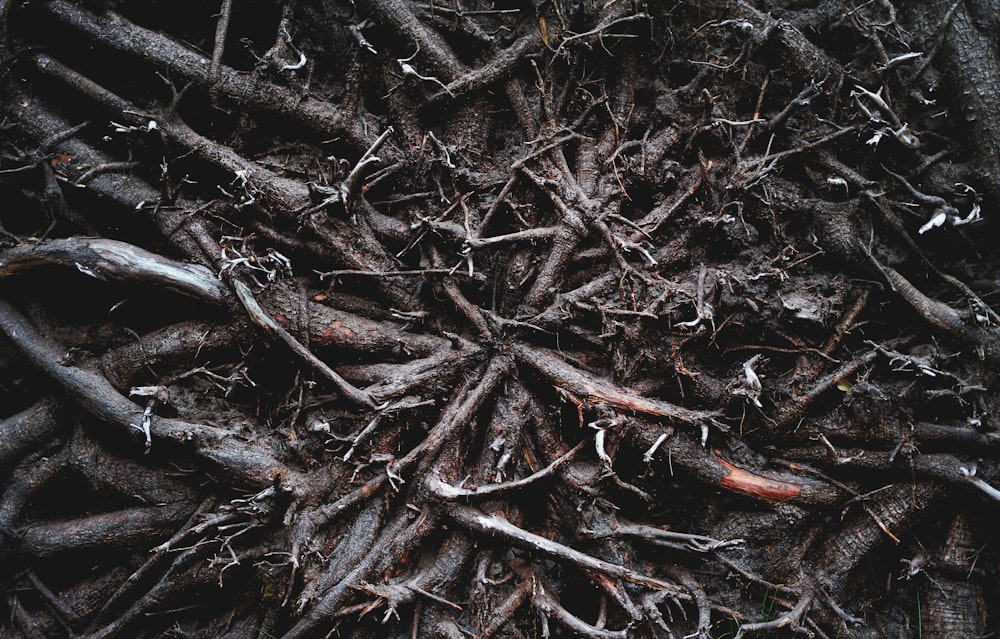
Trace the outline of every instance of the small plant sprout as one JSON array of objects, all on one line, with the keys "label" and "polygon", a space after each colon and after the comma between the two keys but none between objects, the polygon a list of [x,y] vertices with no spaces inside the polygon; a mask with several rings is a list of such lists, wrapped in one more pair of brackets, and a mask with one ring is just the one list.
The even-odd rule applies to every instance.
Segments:
[{"label": "small plant sprout", "polygon": [[978,198],[978,192],[971,185],[961,182],[956,182],[954,185],[955,192],[957,195]]},{"label": "small plant sprout", "polygon": [[378,55],[377,49],[366,39],[361,30],[367,28],[370,24],[368,20],[365,20],[355,25],[351,25],[348,30],[361,48],[373,55]]},{"label": "small plant sprout", "polygon": [[[390,126],[380,135],[358,160],[339,187],[327,187],[311,183],[309,187],[313,195],[322,196],[323,200],[301,212],[302,216],[309,215],[338,202],[343,206],[345,212],[349,212],[353,198],[360,188],[363,175],[368,167],[381,161],[377,154],[379,150],[394,131],[393,127]],[[336,160],[335,156],[328,156],[327,160]],[[339,164],[345,160],[337,160]]]},{"label": "small plant sprout", "polygon": [[970,211],[965,217],[961,218],[952,215],[951,222],[953,226],[959,226],[972,223],[977,222],[982,220],[981,209],[978,203],[974,203]]},{"label": "small plant sprout", "polygon": [[220,185],[217,186],[218,190],[226,196],[235,200],[235,206],[238,210],[253,205],[256,201],[257,192],[253,187],[249,178],[253,171],[246,169],[241,169],[234,172],[234,178],[229,184],[234,187],[235,193],[231,193]]},{"label": "small plant sprout", "polygon": [[457,168],[451,159],[448,147],[437,138],[433,131],[428,131],[428,136],[434,144],[441,152],[444,156],[440,160],[443,165],[449,169],[453,169]]},{"label": "small plant sprout", "polygon": [[251,171],[247,169],[242,169],[235,172],[234,175],[235,176],[231,184],[240,188],[244,188],[247,186],[249,178]]},{"label": "small plant sprout", "polygon": [[391,456],[387,461],[385,469],[386,475],[394,491],[399,492],[399,487],[406,482],[403,478],[393,467],[395,459]]},{"label": "small plant sprout", "polygon": [[225,236],[222,241],[242,240],[242,244],[239,249],[229,246],[222,246],[222,267],[218,276],[221,280],[225,276],[234,274],[239,267],[243,272],[253,278],[258,287],[265,288],[265,284],[256,278],[258,274],[263,274],[267,283],[275,282],[280,275],[292,273],[292,267],[290,259],[271,247],[262,255],[256,255],[241,237]]},{"label": "small plant sprout", "polygon": [[720,22],[708,25],[712,28],[719,28],[728,27],[737,33],[746,36],[752,33],[754,29],[754,25],[750,22],[746,20],[733,19],[729,19]]},{"label": "small plant sprout", "polygon": [[633,242],[625,241],[620,244],[622,249],[626,252],[630,252],[633,250],[637,251],[646,261],[651,266],[656,266],[659,264],[650,251],[637,242]]},{"label": "small plant sprout", "polygon": [[292,64],[286,64],[282,66],[280,70],[284,71],[287,70],[297,70],[301,68],[306,64],[307,60],[306,56],[301,52],[299,52],[299,59],[296,63]]},{"label": "small plant sprout", "polygon": [[268,281],[274,281],[279,273],[292,274],[292,267],[290,259],[273,248],[268,248],[267,252],[260,260],[261,263],[267,263],[271,264],[275,267],[268,272]]},{"label": "small plant sprout", "polygon": [[310,431],[315,432],[330,434],[331,432],[331,427],[328,421],[318,421],[311,424],[309,428]]},{"label": "small plant sprout", "polygon": [[696,329],[703,330],[703,322],[708,321],[711,325],[713,331],[715,330],[714,315],[714,306],[707,300],[706,282],[708,271],[706,267],[702,265],[699,271],[697,285],[697,291],[695,303],[696,318],[689,321],[676,323],[678,327],[689,329]]},{"label": "small plant sprout", "polygon": [[904,566],[899,577],[896,579],[909,581],[921,574],[931,583],[935,585],[943,593],[948,596],[941,584],[927,573],[926,568],[931,560],[925,552],[918,552],[910,559],[903,558],[899,560]]}]

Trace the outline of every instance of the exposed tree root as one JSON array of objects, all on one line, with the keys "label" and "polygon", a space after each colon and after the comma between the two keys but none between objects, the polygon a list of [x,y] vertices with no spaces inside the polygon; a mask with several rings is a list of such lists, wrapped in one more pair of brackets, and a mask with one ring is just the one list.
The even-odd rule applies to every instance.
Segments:
[{"label": "exposed tree root", "polygon": [[570,637],[974,637],[996,633],[998,551],[991,536],[1000,494],[997,364],[1000,354],[995,223],[1000,141],[996,2],[839,3],[751,2],[419,2],[411,0],[172,2],[0,2],[0,637],[65,638]]}]

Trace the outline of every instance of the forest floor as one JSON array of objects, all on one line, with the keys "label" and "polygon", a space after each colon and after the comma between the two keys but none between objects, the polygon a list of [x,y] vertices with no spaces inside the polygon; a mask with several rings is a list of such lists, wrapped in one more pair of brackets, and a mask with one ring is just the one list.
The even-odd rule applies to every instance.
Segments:
[{"label": "forest floor", "polygon": [[62,638],[563,637],[987,637],[1000,630],[1000,553],[993,528],[1000,508],[1000,276],[996,204],[1000,191],[1000,0],[891,1],[385,0],[0,1],[0,637]]}]

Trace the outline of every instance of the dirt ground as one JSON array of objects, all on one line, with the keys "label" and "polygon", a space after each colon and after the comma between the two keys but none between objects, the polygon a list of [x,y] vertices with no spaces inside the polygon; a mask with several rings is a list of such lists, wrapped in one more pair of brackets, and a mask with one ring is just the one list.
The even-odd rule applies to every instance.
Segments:
[{"label": "dirt ground", "polygon": [[670,637],[966,638],[996,635],[1000,595],[995,524],[1000,506],[1000,346],[998,226],[1000,187],[1000,0],[839,1],[633,0],[290,0],[142,1],[0,0],[0,637],[85,638]]}]

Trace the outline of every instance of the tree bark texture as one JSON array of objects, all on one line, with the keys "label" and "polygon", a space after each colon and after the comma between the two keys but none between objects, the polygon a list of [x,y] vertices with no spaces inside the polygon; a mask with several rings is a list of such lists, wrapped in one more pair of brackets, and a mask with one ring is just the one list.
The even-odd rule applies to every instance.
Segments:
[{"label": "tree bark texture", "polygon": [[633,638],[834,637],[986,637],[999,631],[998,552],[993,530],[1000,504],[1000,328],[996,204],[1000,191],[1000,4],[997,0],[843,1],[435,0],[0,1],[0,638],[545,637]]}]

